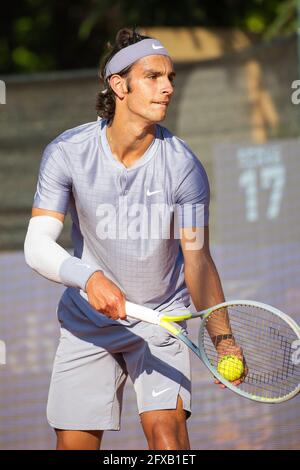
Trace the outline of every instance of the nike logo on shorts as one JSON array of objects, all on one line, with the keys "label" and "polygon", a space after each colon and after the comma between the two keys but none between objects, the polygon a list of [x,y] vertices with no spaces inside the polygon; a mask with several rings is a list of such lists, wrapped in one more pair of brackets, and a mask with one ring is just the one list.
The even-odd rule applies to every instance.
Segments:
[{"label": "nike logo on shorts", "polygon": [[156,392],[153,388],[152,393],[152,397],[154,397],[154,398],[159,396],[169,390],[170,390],[170,388],[166,388],[166,389]]},{"label": "nike logo on shorts", "polygon": [[155,49],[160,49],[164,47],[162,46],[157,46],[154,44],[152,44],[152,48]]}]

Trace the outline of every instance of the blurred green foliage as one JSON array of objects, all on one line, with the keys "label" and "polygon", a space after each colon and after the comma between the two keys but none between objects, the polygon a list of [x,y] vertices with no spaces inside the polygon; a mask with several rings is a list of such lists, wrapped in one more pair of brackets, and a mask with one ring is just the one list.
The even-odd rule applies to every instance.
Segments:
[{"label": "blurred green foliage", "polygon": [[113,40],[117,29],[126,26],[194,26],[217,27],[236,27],[248,32],[259,33],[267,40],[279,34],[297,30],[296,0],[165,0],[18,0],[18,2],[6,2],[1,6],[0,27],[0,73],[26,73],[58,69],[63,70],[96,67],[97,58],[102,54],[106,41]]}]

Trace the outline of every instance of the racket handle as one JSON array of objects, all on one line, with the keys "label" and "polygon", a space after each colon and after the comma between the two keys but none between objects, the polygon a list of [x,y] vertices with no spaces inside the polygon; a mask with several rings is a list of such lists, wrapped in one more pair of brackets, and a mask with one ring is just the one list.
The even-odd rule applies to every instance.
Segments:
[{"label": "racket handle", "polygon": [[151,309],[143,306],[126,301],[125,304],[126,311],[127,315],[133,318],[144,321],[150,323],[159,325],[160,324],[159,315],[160,317],[160,312]]}]

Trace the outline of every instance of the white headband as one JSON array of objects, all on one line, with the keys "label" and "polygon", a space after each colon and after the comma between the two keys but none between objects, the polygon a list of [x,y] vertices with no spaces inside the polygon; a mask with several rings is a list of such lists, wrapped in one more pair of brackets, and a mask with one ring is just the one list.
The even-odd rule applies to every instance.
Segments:
[{"label": "white headband", "polygon": [[117,73],[121,71],[141,58],[146,56],[153,55],[162,55],[169,56],[169,53],[159,41],[155,39],[144,39],[136,43],[126,47],[117,52],[107,64],[105,68],[104,75],[104,79],[106,79],[111,75]]}]

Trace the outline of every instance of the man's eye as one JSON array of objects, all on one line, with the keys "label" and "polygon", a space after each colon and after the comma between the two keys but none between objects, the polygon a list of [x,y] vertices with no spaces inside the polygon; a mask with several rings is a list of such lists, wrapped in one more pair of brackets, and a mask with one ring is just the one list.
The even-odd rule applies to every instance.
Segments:
[{"label": "man's eye", "polygon": [[155,75],[150,75],[152,76],[148,76],[148,78],[153,79],[157,78],[156,77]]}]

